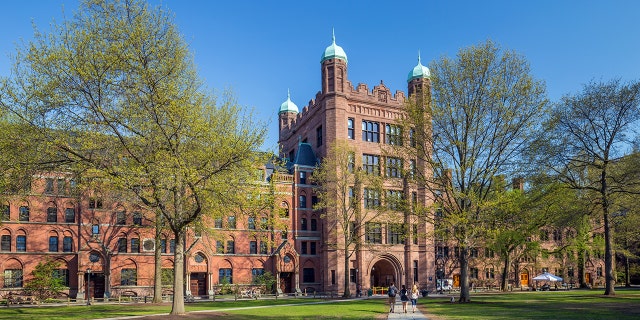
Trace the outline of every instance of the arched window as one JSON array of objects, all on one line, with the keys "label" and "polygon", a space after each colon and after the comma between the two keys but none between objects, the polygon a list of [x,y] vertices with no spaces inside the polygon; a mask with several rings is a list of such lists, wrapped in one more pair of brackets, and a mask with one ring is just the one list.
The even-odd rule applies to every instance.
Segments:
[{"label": "arched window", "polygon": [[299,198],[299,208],[301,208],[303,209],[307,207],[306,195],[300,195]]},{"label": "arched window", "polygon": [[19,221],[23,221],[28,222],[30,218],[30,210],[28,205],[24,205],[19,208]]}]

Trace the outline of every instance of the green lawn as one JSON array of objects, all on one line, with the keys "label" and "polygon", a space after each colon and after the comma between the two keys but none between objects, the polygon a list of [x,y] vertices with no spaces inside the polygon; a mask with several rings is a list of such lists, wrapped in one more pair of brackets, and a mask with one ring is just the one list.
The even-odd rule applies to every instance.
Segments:
[{"label": "green lawn", "polygon": [[[450,303],[448,298],[435,296],[419,299],[419,307],[427,313],[443,319],[640,319],[640,290],[632,290],[618,289],[615,297],[602,297],[603,290],[578,290],[554,292],[534,292],[494,293],[490,294],[472,293],[472,303],[462,304]],[[221,318],[232,320],[245,319],[371,319],[385,317],[387,309],[386,300],[382,297],[366,300],[348,300],[326,301],[317,299],[299,298],[272,300],[257,300],[202,302],[187,304],[187,311],[219,310]],[[133,304],[97,304],[90,306],[68,306],[10,307],[0,307],[0,319],[91,319],[167,313],[171,310],[169,304],[155,305],[141,303]]]},{"label": "green lawn", "polygon": [[581,320],[594,319],[640,319],[640,290],[622,289],[616,289],[616,297],[606,297],[602,295],[603,289],[583,290],[540,292],[531,292],[503,294],[472,294],[471,303],[465,304],[451,303],[445,299],[432,298],[419,300],[423,303],[423,310],[434,315],[447,319],[577,319]]}]

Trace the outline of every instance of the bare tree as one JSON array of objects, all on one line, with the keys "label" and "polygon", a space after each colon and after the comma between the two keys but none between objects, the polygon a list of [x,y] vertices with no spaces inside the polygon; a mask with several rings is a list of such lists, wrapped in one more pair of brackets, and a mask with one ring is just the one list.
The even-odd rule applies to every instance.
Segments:
[{"label": "bare tree", "polygon": [[595,205],[603,220],[605,248],[605,295],[615,295],[614,247],[612,233],[611,214],[619,208],[618,197],[631,191],[627,175],[618,173],[613,175],[612,165],[631,151],[632,139],[637,138],[636,126],[640,118],[640,82],[622,83],[619,79],[606,82],[589,82],[579,94],[565,96],[554,108],[548,126],[548,136],[542,159],[561,181],[565,182],[572,188],[595,194]]},{"label": "bare tree", "polygon": [[[534,79],[524,58],[512,51],[504,51],[491,41],[460,50],[455,60],[445,57],[431,64],[432,102],[426,107],[416,99],[410,99],[407,108],[407,127],[415,128],[417,141],[414,158],[427,164],[427,172],[417,175],[433,193],[442,213],[438,220],[438,225],[448,230],[447,235],[459,249],[458,257],[461,274],[460,302],[469,302],[469,251],[483,242],[490,222],[485,210],[494,177],[512,174],[517,171],[521,154],[535,135],[546,104],[544,83]],[[430,115],[432,126],[424,125]]]}]

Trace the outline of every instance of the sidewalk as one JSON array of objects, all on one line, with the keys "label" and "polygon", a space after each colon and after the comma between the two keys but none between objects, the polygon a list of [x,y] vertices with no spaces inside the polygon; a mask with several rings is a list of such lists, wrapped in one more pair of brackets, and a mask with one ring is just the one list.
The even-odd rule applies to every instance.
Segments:
[{"label": "sidewalk", "polygon": [[[403,313],[402,304],[399,298],[398,298],[395,305],[395,313],[388,313],[388,319],[406,319],[425,320],[427,319],[425,315],[420,311],[421,306],[420,305],[420,299],[418,299],[418,304],[415,313],[412,313],[411,302],[409,301],[407,305],[407,313]],[[388,303],[387,306],[388,309]]]}]

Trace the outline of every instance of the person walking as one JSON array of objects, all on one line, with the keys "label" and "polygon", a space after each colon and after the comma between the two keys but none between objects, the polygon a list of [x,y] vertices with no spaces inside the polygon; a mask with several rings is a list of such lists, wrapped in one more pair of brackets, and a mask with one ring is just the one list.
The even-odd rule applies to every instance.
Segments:
[{"label": "person walking", "polygon": [[412,288],[410,296],[412,308],[412,313],[415,313],[416,309],[417,301],[419,292],[417,287],[418,286],[414,284]]},{"label": "person walking", "polygon": [[395,306],[397,290],[397,289],[392,281],[388,289],[388,296],[389,296],[388,300],[390,307],[389,313],[394,313],[395,311]]},{"label": "person walking", "polygon": [[407,305],[409,300],[408,295],[409,293],[405,286],[406,285],[402,285],[402,289],[400,291],[400,296],[402,304],[403,309],[403,313],[407,313]]}]

